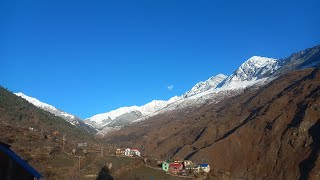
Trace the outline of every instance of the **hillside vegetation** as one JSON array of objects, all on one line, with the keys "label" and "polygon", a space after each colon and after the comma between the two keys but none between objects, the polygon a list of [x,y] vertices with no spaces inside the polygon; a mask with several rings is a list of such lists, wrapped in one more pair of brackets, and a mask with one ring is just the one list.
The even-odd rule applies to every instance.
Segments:
[{"label": "hillside vegetation", "polygon": [[[60,174],[68,174],[74,169],[74,165],[78,163],[76,157],[69,156],[73,148],[76,148],[78,142],[88,142],[88,148],[93,149],[99,149],[93,135],[86,131],[70,124],[63,119],[57,117],[50,113],[40,109],[29,103],[25,100],[15,95],[4,88],[0,86],[0,141],[8,144],[12,146],[11,148],[38,170],[47,178],[54,179]],[[59,166],[55,161],[59,161],[64,165],[65,169]]]},{"label": "hillside vegetation", "polygon": [[92,136],[91,134],[76,127],[72,125],[63,119],[52,114],[46,111],[40,109],[31,104],[25,100],[15,95],[4,88],[0,86],[0,112],[1,114],[0,119],[0,123],[16,127],[27,128],[31,127],[36,130],[43,131],[52,131],[57,130],[61,133],[68,134],[69,138],[77,139],[82,138],[91,138]]}]

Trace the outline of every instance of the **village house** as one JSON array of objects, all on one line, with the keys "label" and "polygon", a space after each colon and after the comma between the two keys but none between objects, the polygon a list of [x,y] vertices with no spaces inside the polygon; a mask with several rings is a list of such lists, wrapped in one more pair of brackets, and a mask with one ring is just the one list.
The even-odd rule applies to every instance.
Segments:
[{"label": "village house", "polygon": [[30,180],[38,180],[42,178],[43,176],[38,172],[24,160],[20,157],[14,152],[10,149],[10,145],[0,142],[0,179],[9,179]]},{"label": "village house", "polygon": [[125,155],[125,151],[122,149],[118,149],[120,148],[116,149],[116,153],[114,153],[118,156],[124,156]]},{"label": "village house", "polygon": [[125,156],[132,156],[131,153],[131,152],[130,148],[126,148],[125,151]]},{"label": "village house", "polygon": [[140,157],[141,155],[140,151],[138,149],[134,148],[130,150],[130,154],[131,152],[132,156],[136,156]]},{"label": "village house", "polygon": [[168,173],[173,174],[183,174],[190,175],[194,173],[198,173],[203,172],[207,173],[210,172],[210,168],[209,164],[200,164],[196,165],[196,164],[189,160],[186,160],[182,161],[163,161],[161,165],[162,166],[162,170]]},{"label": "village house", "polygon": [[162,163],[162,170],[166,172],[170,171],[169,170],[169,166],[170,162],[164,161]]},{"label": "village house", "polygon": [[189,167],[193,165],[192,161],[188,160],[184,160],[183,162],[183,166],[186,168],[187,167]]},{"label": "village house", "polygon": [[176,174],[177,174],[183,170],[183,163],[179,162],[173,162],[169,164],[169,173]]},{"label": "village house", "polygon": [[209,173],[210,172],[210,168],[209,164],[200,164],[195,168],[196,172],[202,172]]},{"label": "village house", "polygon": [[209,173],[210,172],[210,168],[209,164],[200,164],[200,167],[204,172]]},{"label": "village house", "polygon": [[132,156],[140,157],[141,155],[140,151],[138,149],[134,148],[130,149],[131,148],[128,148],[124,149],[117,149],[115,154],[118,156],[123,156],[134,157]]}]

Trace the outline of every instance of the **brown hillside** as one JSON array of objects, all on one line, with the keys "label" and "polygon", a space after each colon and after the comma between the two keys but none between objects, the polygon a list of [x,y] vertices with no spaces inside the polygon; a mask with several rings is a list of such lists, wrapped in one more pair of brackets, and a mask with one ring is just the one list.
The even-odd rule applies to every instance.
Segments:
[{"label": "brown hillside", "polygon": [[191,108],[160,115],[153,117],[146,121],[140,122],[116,132],[109,134],[106,138],[109,142],[139,147],[149,156],[155,156],[163,159],[171,157],[191,159],[197,162],[207,162],[211,165],[214,175],[222,174],[226,177],[232,178],[244,178],[255,179],[259,178],[274,179],[319,179],[320,163],[318,159],[320,147],[320,73],[319,69],[307,69],[286,74],[259,89],[249,89],[237,96],[225,99],[216,104],[208,104],[200,108]]},{"label": "brown hillside", "polygon": [[[77,157],[70,155],[73,148],[75,148],[78,142],[88,142],[89,149],[94,149],[94,145],[98,143],[89,132],[74,126],[64,120],[36,107],[25,100],[15,95],[4,88],[0,87],[0,141],[9,144],[12,150],[33,166],[35,168],[47,179],[68,179],[80,173],[74,171],[74,167],[78,164]],[[89,158],[83,158],[83,163],[91,160]],[[59,132],[58,134],[54,134],[54,132]]]}]

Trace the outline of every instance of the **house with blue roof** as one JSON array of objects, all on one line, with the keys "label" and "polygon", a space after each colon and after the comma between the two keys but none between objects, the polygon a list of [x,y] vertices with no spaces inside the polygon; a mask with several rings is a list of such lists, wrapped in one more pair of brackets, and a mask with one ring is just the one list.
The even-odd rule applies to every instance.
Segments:
[{"label": "house with blue roof", "polygon": [[206,173],[209,173],[210,172],[210,168],[209,164],[199,164],[199,168],[201,172],[202,171]]},{"label": "house with blue roof", "polygon": [[17,179],[22,180],[38,180],[43,178],[43,176],[18,155],[13,151],[10,148],[11,146],[7,144],[0,142],[0,179],[9,180],[13,180]]}]

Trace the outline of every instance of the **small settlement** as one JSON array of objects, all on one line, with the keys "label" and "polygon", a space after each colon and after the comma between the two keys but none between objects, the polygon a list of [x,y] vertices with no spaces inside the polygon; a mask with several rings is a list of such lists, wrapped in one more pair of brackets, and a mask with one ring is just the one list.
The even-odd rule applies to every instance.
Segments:
[{"label": "small settlement", "polygon": [[196,164],[189,160],[186,160],[182,161],[163,161],[162,164],[162,170],[163,170],[168,173],[173,174],[189,175],[191,174],[204,172],[202,173],[208,173],[210,172],[210,168],[209,164]]},{"label": "small settlement", "polygon": [[[192,176],[199,173],[209,173],[210,171],[210,165],[205,163],[199,164],[193,162],[189,160],[178,161],[174,160],[168,160],[166,161],[158,161],[157,163],[159,168],[160,166],[163,171],[164,171],[169,174],[187,176]],[[141,157],[141,153],[140,153],[139,149],[133,148],[117,148],[115,154],[117,156],[136,157]]]}]

